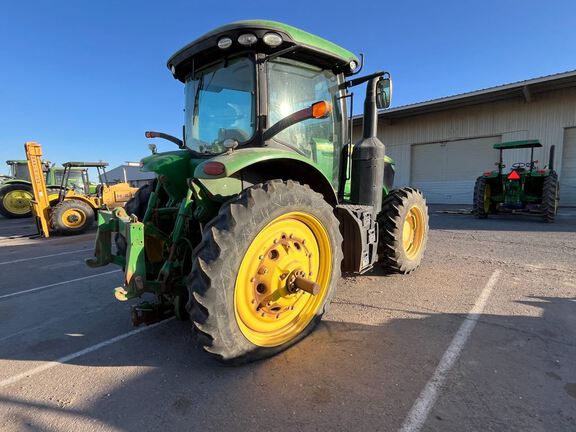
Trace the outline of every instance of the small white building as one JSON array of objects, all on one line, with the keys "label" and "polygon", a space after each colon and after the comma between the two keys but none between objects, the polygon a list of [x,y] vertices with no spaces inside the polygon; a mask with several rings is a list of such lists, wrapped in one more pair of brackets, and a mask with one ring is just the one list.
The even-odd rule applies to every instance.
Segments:
[{"label": "small white building", "polygon": [[[420,189],[424,192],[429,203],[471,204],[475,179],[485,171],[493,170],[498,158],[498,151],[492,148],[494,143],[517,140],[539,139],[544,148],[535,150],[535,158],[540,161],[539,166],[547,165],[550,146],[556,145],[555,169],[560,175],[561,206],[576,206],[576,71],[572,71],[495,87],[390,109],[379,113],[378,136],[386,146],[386,153],[396,161],[396,173],[395,186],[411,185]],[[529,161],[529,150],[504,151],[504,162],[508,168],[512,163]],[[355,143],[361,134],[362,121],[360,117],[354,121]]]},{"label": "small white building", "polygon": [[[126,163],[110,170],[106,171],[106,178],[108,183],[126,182],[135,187],[140,187],[151,182],[155,177],[155,173],[141,171],[140,164],[137,162],[126,162]],[[105,180],[101,175],[101,181]]]}]

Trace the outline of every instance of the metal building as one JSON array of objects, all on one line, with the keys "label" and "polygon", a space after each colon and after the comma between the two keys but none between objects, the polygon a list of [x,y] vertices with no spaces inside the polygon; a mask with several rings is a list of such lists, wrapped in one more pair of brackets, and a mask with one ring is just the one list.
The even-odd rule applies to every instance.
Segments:
[{"label": "metal building", "polygon": [[[484,172],[493,168],[499,154],[491,146],[496,143],[515,140],[538,139],[545,147],[536,150],[535,156],[541,168],[548,163],[548,154],[551,144],[556,146],[555,168],[560,176],[561,206],[576,206],[576,70],[424,102],[390,109],[379,114],[379,137],[386,146],[386,152],[397,161],[396,186],[412,185],[423,190],[429,203],[471,204],[475,179]],[[515,162],[529,161],[529,150],[518,150],[509,153],[503,162],[508,166]],[[361,133],[361,118],[355,121],[354,135],[358,137]]]},{"label": "metal building", "polygon": [[[126,164],[121,165],[106,172],[106,178],[109,183],[127,182],[134,187],[140,187],[151,182],[155,177],[155,173],[145,172],[141,171],[139,162],[126,162]],[[102,177],[101,181],[105,180]]]}]

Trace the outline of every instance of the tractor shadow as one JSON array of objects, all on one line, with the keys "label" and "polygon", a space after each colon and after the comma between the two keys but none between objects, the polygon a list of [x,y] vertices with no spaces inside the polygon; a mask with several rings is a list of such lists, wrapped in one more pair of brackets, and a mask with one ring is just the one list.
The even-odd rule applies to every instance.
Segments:
[{"label": "tractor shadow", "polygon": [[470,210],[470,206],[460,205],[441,205],[435,204],[429,206],[430,224],[430,230],[466,230],[526,232],[576,232],[576,208],[560,208],[558,215],[554,223],[544,223],[539,216],[505,214],[491,215],[486,219],[479,219],[465,211]]},{"label": "tractor shadow", "polygon": [[[102,427],[107,430],[232,430],[353,430],[380,431],[397,430],[430,376],[466,315],[379,308],[382,313],[398,316],[372,325],[361,324],[370,305],[344,303],[357,312],[349,314],[352,322],[323,321],[315,332],[296,346],[270,359],[238,367],[221,365],[192,347],[187,323],[171,322],[149,332],[128,339],[21,382],[0,392],[0,410],[4,415],[3,426],[21,430],[41,430],[47,423],[60,430]],[[576,423],[574,408],[576,401],[576,298],[524,298],[519,302],[534,309],[530,316],[482,315],[462,355],[449,375],[444,391],[429,418],[426,430],[533,430],[538,425],[547,430],[574,430]],[[36,384],[41,386],[37,395],[24,390]],[[66,367],[73,372],[74,382],[67,382]],[[73,366],[90,367],[80,376]],[[341,308],[343,303],[337,300],[332,308]],[[63,380],[53,387],[49,380]]]}]

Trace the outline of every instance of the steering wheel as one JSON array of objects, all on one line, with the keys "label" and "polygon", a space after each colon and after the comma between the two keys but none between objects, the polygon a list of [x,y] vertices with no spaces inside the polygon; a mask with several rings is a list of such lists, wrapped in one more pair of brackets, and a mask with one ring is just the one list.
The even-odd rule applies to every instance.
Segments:
[{"label": "steering wheel", "polygon": [[[511,168],[513,169],[522,168],[523,168],[527,166],[527,164],[520,162],[516,162],[518,163],[514,163]],[[529,167],[529,164],[528,165]]]}]

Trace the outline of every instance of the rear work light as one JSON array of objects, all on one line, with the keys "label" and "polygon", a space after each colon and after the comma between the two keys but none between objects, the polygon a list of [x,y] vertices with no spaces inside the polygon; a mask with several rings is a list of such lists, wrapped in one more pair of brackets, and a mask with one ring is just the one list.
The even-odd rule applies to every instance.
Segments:
[{"label": "rear work light", "polygon": [[513,170],[508,176],[507,179],[510,180],[519,180],[521,177],[517,171]]},{"label": "rear work light", "polygon": [[203,172],[208,175],[217,176],[223,174],[225,171],[225,165],[219,162],[206,162],[203,166]]}]

